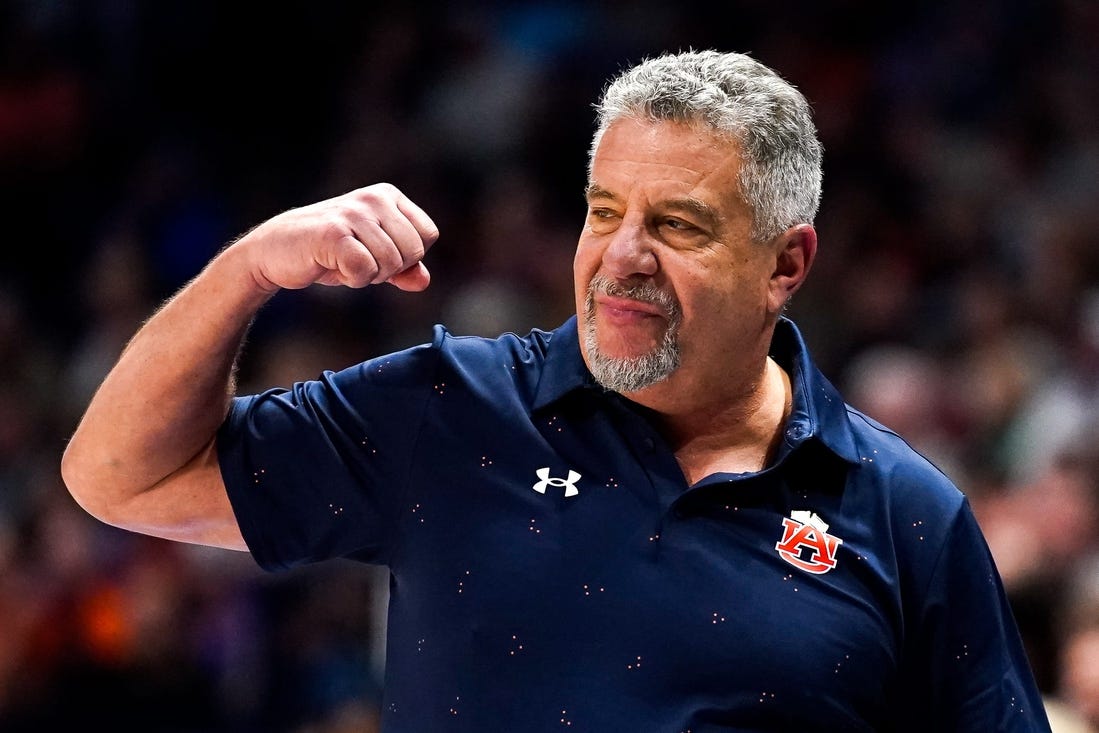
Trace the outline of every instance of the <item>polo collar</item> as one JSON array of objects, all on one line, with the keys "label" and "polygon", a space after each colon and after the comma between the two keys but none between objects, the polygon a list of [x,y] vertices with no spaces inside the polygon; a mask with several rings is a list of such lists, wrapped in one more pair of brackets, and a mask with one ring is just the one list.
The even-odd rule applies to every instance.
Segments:
[{"label": "polo collar", "polygon": [[[785,429],[784,439],[791,450],[812,439],[816,439],[844,460],[855,464],[859,460],[853,433],[848,421],[847,406],[837,389],[826,379],[813,362],[803,338],[795,323],[786,317],[779,317],[769,354],[790,376],[792,388],[792,410]],[[552,333],[532,407],[535,411],[550,405],[574,390],[589,388],[602,391],[588,370],[580,351],[576,316],[572,316]]]},{"label": "polo collar", "polygon": [[859,463],[859,456],[848,415],[848,409],[843,397],[815,365],[800,331],[792,320],[781,316],[775,328],[769,355],[789,374],[792,388],[792,406],[785,430],[784,439],[791,449],[811,439],[816,439],[838,456],[851,463]]},{"label": "polo collar", "polygon": [[538,410],[556,401],[575,389],[598,386],[586,366],[579,348],[577,318],[575,314],[553,331],[550,340],[546,347],[547,351],[532,408]]}]

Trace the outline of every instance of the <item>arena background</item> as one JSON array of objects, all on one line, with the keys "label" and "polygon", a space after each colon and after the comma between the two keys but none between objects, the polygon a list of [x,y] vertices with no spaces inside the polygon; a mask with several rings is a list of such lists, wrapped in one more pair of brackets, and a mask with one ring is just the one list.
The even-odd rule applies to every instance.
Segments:
[{"label": "arena background", "polygon": [[435,321],[457,332],[489,334],[557,325],[572,309],[570,262],[584,210],[582,190],[594,100],[608,75],[646,55],[691,47],[749,51],[800,87],[814,106],[826,153],[819,257],[808,284],[791,306],[823,368],[856,406],[898,429],[964,487],[990,540],[1050,710],[1072,710],[1099,726],[1099,448],[1099,51],[1099,4],[1089,0],[939,0],[923,3],[749,0],[711,5],[689,2],[385,3],[323,1],[274,3],[8,0],[0,4],[0,455],[0,728],[329,733],[373,730],[381,683],[385,575],[341,561],[274,576],[261,573],[246,555],[167,543],[102,526],[76,508],[59,479],[59,456],[90,393],[139,323],[228,240],[281,210],[381,180],[395,183],[432,214],[443,234],[427,261],[435,276],[430,291],[312,289],[281,295],[259,315],[246,349],[241,389],[285,383],[428,339]]}]

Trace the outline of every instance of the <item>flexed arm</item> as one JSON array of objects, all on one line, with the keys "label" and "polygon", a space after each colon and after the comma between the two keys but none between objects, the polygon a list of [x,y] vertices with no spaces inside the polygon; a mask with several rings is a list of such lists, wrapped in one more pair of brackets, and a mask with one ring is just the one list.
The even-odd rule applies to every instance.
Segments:
[{"label": "flexed arm", "polygon": [[315,283],[359,288],[384,281],[406,290],[423,290],[431,279],[421,260],[439,232],[426,213],[390,184],[379,184],[274,216],[223,250],[191,281],[162,306],[135,334],[92,398],[62,458],[62,477],[76,501],[100,520],[130,530],[181,541],[247,550],[228,501],[213,440],[234,394],[233,372],[242,339],[256,313],[278,290],[303,288]]}]

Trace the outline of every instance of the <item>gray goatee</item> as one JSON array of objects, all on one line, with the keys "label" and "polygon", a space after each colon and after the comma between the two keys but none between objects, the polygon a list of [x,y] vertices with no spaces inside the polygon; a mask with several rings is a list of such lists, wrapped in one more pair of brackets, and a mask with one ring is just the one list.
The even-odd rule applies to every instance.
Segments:
[{"label": "gray goatee", "polygon": [[[680,354],[678,342],[678,329],[681,322],[681,310],[673,298],[660,290],[650,281],[626,287],[606,276],[597,274],[589,283],[585,305],[585,344],[589,362],[588,366],[596,381],[606,389],[619,392],[634,392],[653,385],[667,378],[680,365]],[[652,351],[637,357],[615,358],[601,352],[597,342],[596,333],[594,297],[596,293],[636,300],[661,307],[669,322],[661,341]]]}]

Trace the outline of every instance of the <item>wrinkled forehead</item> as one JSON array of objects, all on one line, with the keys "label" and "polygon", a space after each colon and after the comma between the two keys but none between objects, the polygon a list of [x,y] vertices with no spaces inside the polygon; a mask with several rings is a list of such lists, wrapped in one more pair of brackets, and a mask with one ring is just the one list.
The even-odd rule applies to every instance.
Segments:
[{"label": "wrinkled forehead", "polygon": [[656,116],[640,111],[620,114],[603,122],[594,133],[589,150],[589,173],[592,164],[605,136],[610,130],[630,124],[645,126],[661,126],[666,125],[692,129],[700,136],[706,136],[743,150],[742,132],[735,126],[727,128],[716,126],[702,116],[694,117],[670,117]]},{"label": "wrinkled forehead", "polygon": [[587,189],[589,201],[594,193],[604,198],[625,199],[634,191],[642,190],[654,196],[705,202],[712,207],[742,201],[739,179],[741,164],[740,147],[737,142],[704,126],[678,122],[656,121],[623,118],[610,125],[593,153]]}]

